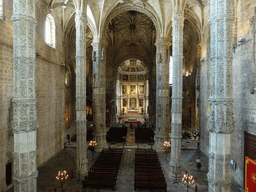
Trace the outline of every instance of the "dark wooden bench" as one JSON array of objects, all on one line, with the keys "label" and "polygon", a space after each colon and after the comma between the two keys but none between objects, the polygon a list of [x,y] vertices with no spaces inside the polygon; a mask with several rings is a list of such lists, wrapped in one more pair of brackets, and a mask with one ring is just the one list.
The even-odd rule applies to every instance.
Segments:
[{"label": "dark wooden bench", "polygon": [[112,150],[103,150],[100,154],[92,167],[88,173],[88,175],[83,182],[83,188],[87,187],[104,188],[112,188],[114,191],[116,187],[116,183],[117,175],[121,160],[122,156],[122,151],[120,150],[114,150],[110,149]]},{"label": "dark wooden bench", "polygon": [[139,188],[142,189],[155,189],[160,190],[167,191],[167,186],[166,182],[160,182],[144,181],[136,181],[134,186],[134,190],[137,191],[135,190]]},{"label": "dark wooden bench", "polygon": [[151,150],[136,150],[135,155],[135,179],[134,186],[135,192],[137,188],[146,189],[156,189],[159,191],[164,190],[162,191],[166,191],[167,185],[165,181],[164,175],[161,168],[161,165],[158,159],[157,154],[155,151]]}]

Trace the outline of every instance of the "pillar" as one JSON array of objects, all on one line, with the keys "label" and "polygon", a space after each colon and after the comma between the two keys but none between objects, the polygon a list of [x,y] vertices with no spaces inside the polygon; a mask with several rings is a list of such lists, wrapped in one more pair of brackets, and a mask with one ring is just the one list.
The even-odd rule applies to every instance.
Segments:
[{"label": "pillar", "polygon": [[95,128],[94,129],[94,136],[97,143],[95,150],[99,152],[100,151],[104,148],[107,148],[106,137],[106,43],[102,41],[100,42],[95,42],[92,44],[93,48],[93,81],[93,115],[94,115],[93,119]]},{"label": "pillar", "polygon": [[171,167],[170,176],[173,180],[181,177],[181,141],[182,119],[182,102],[183,80],[182,70],[183,68],[183,38],[184,16],[184,10],[177,9],[177,6],[175,11],[174,9],[172,20],[172,34],[173,36],[172,41],[173,73],[172,97],[172,121],[171,144],[171,154],[170,169]]},{"label": "pillar", "polygon": [[77,146],[77,173],[78,178],[83,179],[88,173],[87,162],[88,164],[87,155],[87,143],[86,136],[87,132],[86,130],[87,126],[86,113],[86,34],[87,20],[86,15],[79,11],[77,11],[75,16],[76,30],[76,124]]},{"label": "pillar", "polygon": [[210,97],[209,101],[210,105],[210,109],[207,124],[210,133],[209,144],[209,171],[207,175],[208,179],[208,192],[226,192],[230,191],[231,183],[230,160],[230,152],[231,144],[230,146],[231,134],[234,129],[233,109],[232,90],[232,65],[233,55],[232,48],[233,41],[232,37],[233,17],[233,0],[212,0],[210,7],[210,31],[211,35],[210,44],[210,60],[211,64],[210,79]]},{"label": "pillar", "polygon": [[13,173],[14,191],[19,192],[37,192],[37,178],[38,174],[36,161],[37,157],[36,137],[37,133],[36,131],[39,126],[37,117],[36,104],[36,79],[35,75],[36,67],[36,60],[35,56],[36,48],[35,44],[36,40],[36,18],[35,14],[36,6],[34,0],[13,0],[13,15],[12,19],[13,23],[13,32],[14,36],[13,43],[13,100],[14,114],[12,123],[12,127],[14,136],[14,150],[13,154],[14,160],[14,169]]},{"label": "pillar", "polygon": [[164,38],[158,38],[156,42],[157,51],[156,58],[156,138],[154,148],[158,151],[165,151],[165,147],[163,145],[164,141],[168,139],[168,132],[170,120],[169,101],[169,47],[170,45],[166,38],[162,37]]},{"label": "pillar", "polygon": [[116,117],[117,111],[116,100],[111,100],[111,126],[114,126],[116,123]]}]

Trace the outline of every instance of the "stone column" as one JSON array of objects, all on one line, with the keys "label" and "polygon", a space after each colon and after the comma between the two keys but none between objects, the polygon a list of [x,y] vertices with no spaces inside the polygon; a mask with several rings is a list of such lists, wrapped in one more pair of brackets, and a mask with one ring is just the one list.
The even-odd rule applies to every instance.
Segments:
[{"label": "stone column", "polygon": [[107,148],[106,137],[106,45],[107,44],[102,41],[100,42],[95,42],[92,44],[93,48],[93,81],[93,115],[94,115],[93,119],[95,128],[94,129],[94,134],[97,144],[96,148],[95,148],[98,152],[102,150],[103,148]]},{"label": "stone column", "polygon": [[231,184],[230,161],[230,152],[231,144],[230,146],[231,134],[234,129],[233,107],[232,92],[232,65],[233,55],[232,48],[233,41],[232,37],[233,17],[232,13],[233,9],[233,0],[215,0],[211,1],[210,10],[210,34],[211,32],[210,47],[211,68],[210,79],[210,97],[209,101],[210,105],[210,111],[207,124],[210,133],[209,150],[209,171],[207,175],[208,177],[208,191],[212,192],[216,191],[221,192],[226,192],[230,191]]},{"label": "stone column", "polygon": [[181,141],[182,119],[182,102],[183,80],[182,70],[183,68],[183,38],[184,16],[184,11],[179,11],[175,10],[173,14],[172,21],[172,33],[173,37],[172,40],[173,74],[172,97],[172,121],[171,144],[171,157],[170,166],[171,170],[170,175],[172,179],[181,178]]},{"label": "stone column", "polygon": [[81,12],[77,11],[75,16],[76,30],[76,124],[77,146],[77,173],[78,178],[83,179],[88,174],[87,163],[88,163],[87,156],[87,143],[86,136],[87,132],[86,130],[87,126],[86,113],[86,34],[87,20],[86,15]]},{"label": "stone column", "polygon": [[12,19],[13,23],[13,32],[14,36],[13,43],[13,100],[14,114],[12,123],[12,127],[14,135],[14,150],[13,154],[14,160],[14,169],[13,173],[14,187],[14,191],[21,192],[37,192],[37,177],[38,175],[36,157],[37,159],[36,130],[39,126],[36,108],[36,78],[35,74],[36,68],[36,60],[35,56],[36,48],[35,44],[36,40],[36,18],[35,14],[36,8],[34,0],[13,0],[13,15]]},{"label": "stone column", "polygon": [[158,151],[164,151],[165,149],[163,145],[164,141],[168,139],[168,132],[170,120],[169,101],[169,69],[169,48],[170,44],[165,37],[157,39],[156,44],[157,49],[156,52],[157,52],[156,57],[156,138],[154,148]]},{"label": "stone column", "polygon": [[111,126],[114,126],[116,123],[116,113],[117,115],[116,110],[117,112],[116,108],[117,108],[116,104],[116,100],[111,100]]}]

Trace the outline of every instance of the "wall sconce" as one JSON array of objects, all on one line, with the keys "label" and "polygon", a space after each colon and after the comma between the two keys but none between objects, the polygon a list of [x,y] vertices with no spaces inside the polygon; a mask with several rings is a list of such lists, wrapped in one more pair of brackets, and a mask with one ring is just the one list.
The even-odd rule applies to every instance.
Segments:
[{"label": "wall sconce", "polygon": [[186,72],[185,76],[191,76],[191,73],[190,72]]}]

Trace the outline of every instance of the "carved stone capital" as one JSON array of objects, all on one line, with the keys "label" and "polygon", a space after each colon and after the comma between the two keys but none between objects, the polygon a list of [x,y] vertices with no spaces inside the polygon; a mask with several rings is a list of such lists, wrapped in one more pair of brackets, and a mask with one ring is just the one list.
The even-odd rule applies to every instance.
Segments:
[{"label": "carved stone capital", "polygon": [[159,37],[161,38],[157,38],[156,41],[155,45],[158,47],[158,46],[162,46],[169,47],[171,44],[170,39],[166,37]]},{"label": "carved stone capital", "polygon": [[174,12],[172,16],[172,22],[173,22],[172,26],[181,25],[183,26],[184,24],[184,12]]}]

